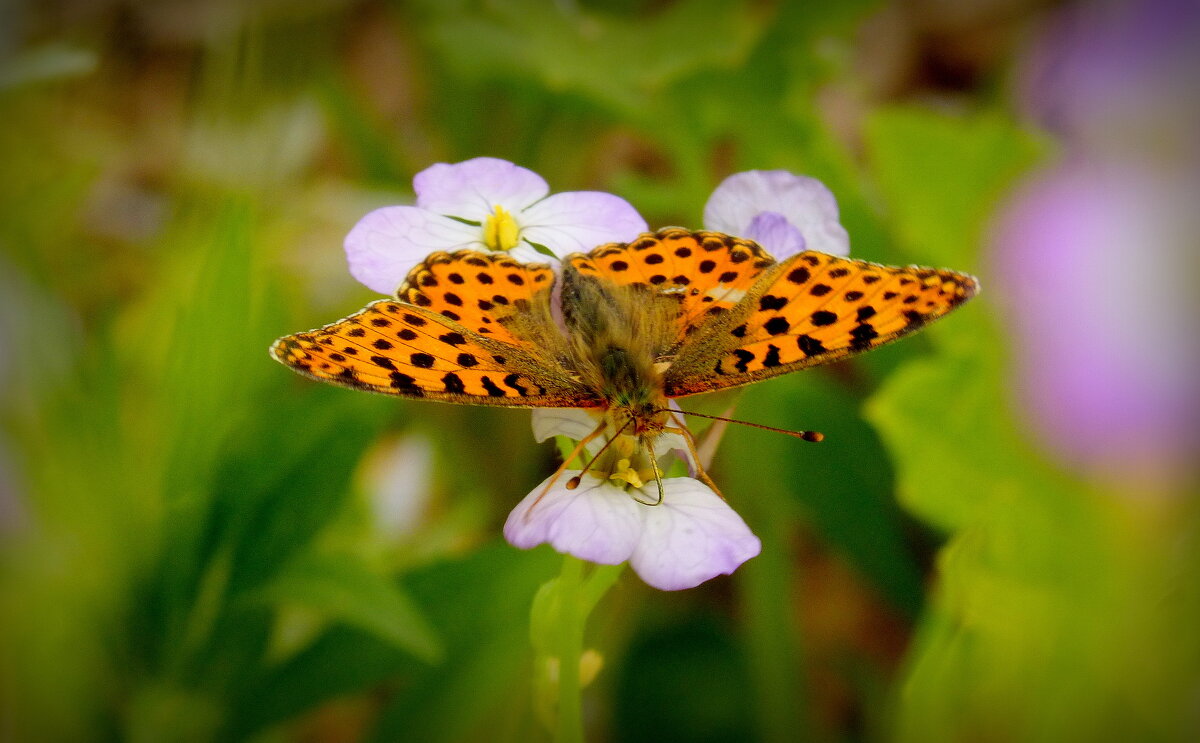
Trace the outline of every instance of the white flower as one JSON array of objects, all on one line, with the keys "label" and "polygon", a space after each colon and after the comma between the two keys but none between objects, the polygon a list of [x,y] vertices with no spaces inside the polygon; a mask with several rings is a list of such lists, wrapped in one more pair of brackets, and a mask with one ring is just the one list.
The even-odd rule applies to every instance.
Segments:
[{"label": "white flower", "polygon": [[574,491],[565,484],[581,470],[565,470],[544,495],[549,479],[538,485],[510,514],[504,528],[505,537],[515,546],[526,549],[547,542],[558,551],[600,564],[618,564],[626,561],[647,584],[666,591],[692,588],[717,575],[728,574],[761,551],[761,544],[738,514],[705,484],[688,477],[667,478],[662,481],[662,503],[650,505],[658,500],[657,484],[653,480],[637,488],[623,486],[622,481],[588,474]]},{"label": "white flower", "polygon": [[435,164],[413,177],[416,205],[379,208],[363,217],[346,237],[345,248],[352,275],[367,287],[384,294],[393,294],[410,270],[430,253],[468,248],[480,250],[506,250],[518,261],[529,262],[554,260],[533,247],[538,244],[560,258],[574,252],[585,252],[603,243],[631,241],[649,228],[631,204],[614,195],[601,192],[567,192],[551,195],[545,181],[536,173],[501,159],[481,157],[454,164]]},{"label": "white flower", "polygon": [[[715,576],[730,573],[761,550],[761,544],[738,514],[708,486],[690,477],[664,478],[661,503],[657,483],[630,468],[628,460],[620,459],[612,472],[589,471],[574,490],[566,486],[581,470],[567,470],[542,482],[510,513],[504,528],[505,537],[515,546],[526,549],[547,542],[558,551],[600,564],[617,564],[627,561],[647,584],[663,590],[689,589]],[[570,409],[535,410],[533,421],[535,436],[541,441],[557,434],[581,440],[594,430],[600,419],[586,411]],[[659,437],[655,444],[656,455],[687,448],[680,435],[668,433]],[[598,440],[588,444],[588,455],[594,455],[604,443]]]}]

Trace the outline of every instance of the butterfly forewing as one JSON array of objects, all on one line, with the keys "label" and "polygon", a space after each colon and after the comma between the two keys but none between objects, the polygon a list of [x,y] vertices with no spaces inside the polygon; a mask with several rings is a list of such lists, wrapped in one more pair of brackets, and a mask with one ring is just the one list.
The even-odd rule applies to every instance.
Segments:
[{"label": "butterfly forewing", "polygon": [[976,293],[978,286],[974,277],[950,271],[916,267],[890,267],[806,251],[772,270],[735,310],[708,325],[681,349],[676,360],[665,375],[666,394],[675,397],[740,385],[806,367],[838,360],[894,340],[949,312]]},{"label": "butterfly forewing", "polygon": [[708,319],[735,306],[755,284],[759,276],[774,263],[773,258],[754,242],[715,232],[691,231],[680,228],[666,228],[655,233],[643,235],[632,243],[616,243],[600,246],[586,255],[573,255],[566,262],[585,276],[598,277],[617,286],[636,286],[659,294],[679,297],[680,306],[677,321],[677,342],[681,342]]},{"label": "butterfly forewing", "polygon": [[554,279],[553,270],[546,264],[519,264],[504,254],[465,250],[451,254],[443,252],[433,253],[411,271],[397,293],[399,299],[437,313],[477,333],[499,340],[519,344],[524,340],[508,326],[507,319],[518,313],[527,314],[536,309],[546,309],[547,320],[550,294]]},{"label": "butterfly forewing", "polygon": [[[571,377],[568,371],[547,356],[545,338],[557,336],[550,323],[549,299],[554,274],[544,265],[525,266],[471,251],[454,254],[435,254],[414,269],[398,294],[415,301],[381,300],[343,320],[309,332],[287,336],[276,341],[270,352],[277,360],[312,378],[343,386],[394,395],[470,404],[533,407],[593,407],[601,404],[598,397]],[[476,300],[481,270],[493,275],[488,298],[504,298],[486,310],[477,302],[468,308],[467,299]],[[476,287],[468,287],[467,270],[474,270]],[[465,322],[490,330],[488,334],[475,332]],[[458,285],[465,289],[448,297]],[[465,280],[460,284],[454,280],[455,274]]]}]

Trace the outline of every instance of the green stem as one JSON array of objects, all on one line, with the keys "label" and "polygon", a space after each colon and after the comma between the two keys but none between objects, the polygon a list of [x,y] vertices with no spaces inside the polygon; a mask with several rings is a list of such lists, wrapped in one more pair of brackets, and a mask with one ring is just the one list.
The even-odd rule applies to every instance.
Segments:
[{"label": "green stem", "polygon": [[599,564],[594,566],[591,573],[583,583],[581,595],[584,623],[598,602],[616,581],[625,567],[624,563],[616,565],[603,565]]},{"label": "green stem", "polygon": [[757,713],[760,737],[767,743],[809,741],[817,737],[810,724],[802,666],[802,651],[793,602],[797,575],[788,550],[788,526],[791,522],[789,510],[774,503],[758,502],[753,507],[762,518],[755,519],[762,542],[762,553],[739,570],[742,603],[745,608],[747,640],[753,682],[756,687]]},{"label": "green stem", "polygon": [[565,554],[562,571],[559,578],[559,632],[558,655],[559,660],[557,720],[556,741],[560,743],[583,743],[581,700],[580,661],[583,649],[584,626],[586,618],[581,598],[582,560]]}]

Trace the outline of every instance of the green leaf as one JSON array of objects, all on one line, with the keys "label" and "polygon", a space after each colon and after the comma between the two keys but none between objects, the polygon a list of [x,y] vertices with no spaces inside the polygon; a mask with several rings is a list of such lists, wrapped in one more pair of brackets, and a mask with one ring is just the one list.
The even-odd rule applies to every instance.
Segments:
[{"label": "green leaf", "polygon": [[898,741],[963,740],[985,736],[998,740],[1171,740],[1187,704],[1177,690],[1189,683],[1180,665],[1146,663],[1146,659],[1167,657],[1186,645],[1178,642],[1182,612],[1171,617],[1179,626],[1167,631],[1159,608],[1178,576],[1164,577],[1162,540],[1158,528],[1145,529],[1137,515],[1109,494],[1091,491],[1046,460],[1012,418],[1000,337],[979,306],[940,324],[933,335],[942,354],[909,363],[892,376],[867,405],[867,416],[877,426],[895,462],[901,500],[918,516],[954,534],[938,559],[940,581],[909,654],[900,692],[896,729]]},{"label": "green leaf", "polygon": [[547,547],[525,552],[499,542],[459,562],[442,564],[415,576],[406,582],[442,633],[447,649],[445,662],[414,675],[409,693],[400,696],[383,712],[371,741],[418,740],[425,742],[498,739],[495,721],[511,719],[512,710],[526,710],[530,702],[529,666],[532,654],[529,642],[529,612],[535,593],[559,568],[562,558]]},{"label": "green leaf", "polygon": [[[612,670],[613,684],[613,724],[616,730],[610,739],[634,743],[659,743],[665,741],[702,741],[708,743],[731,741],[761,741],[754,731],[755,694],[742,651],[721,617],[701,608],[658,626],[637,626],[626,653]],[[791,741],[810,740],[803,731],[793,729]]]},{"label": "green leaf", "polygon": [[297,606],[313,610],[329,620],[340,621],[367,631],[394,646],[428,662],[440,661],[444,651],[437,634],[412,599],[391,579],[371,569],[354,556],[307,554],[294,561],[259,593],[261,600],[284,606]]},{"label": "green leaf", "polygon": [[1045,148],[1006,118],[993,113],[955,117],[915,108],[893,108],[880,111],[869,117],[865,133],[869,160],[894,224],[898,239],[917,261],[966,270],[973,270],[984,221],[1007,187],[1036,161]]},{"label": "green leaf", "polygon": [[334,626],[306,648],[266,671],[252,692],[236,701],[228,734],[220,739],[239,739],[319,706],[332,698],[363,690],[386,679],[393,680],[396,693],[378,721],[373,740],[451,741],[495,738],[495,734],[471,738],[463,731],[488,731],[488,724],[510,706],[518,711],[528,709],[529,609],[537,588],[554,574],[562,558],[547,548],[524,553],[498,541],[464,557],[426,566],[400,579],[400,585],[435,629],[445,654],[436,665],[425,664],[376,635],[346,625]]},{"label": "green leaf", "polygon": [[969,305],[925,333],[949,353],[911,361],[889,377],[865,408],[866,418],[876,426],[896,460],[898,476],[897,490],[900,501],[918,517],[949,532],[974,522],[990,496],[1010,490],[1036,474],[1039,485],[1048,486],[1055,480],[1047,469],[1030,466],[1041,459],[1006,410],[1009,392],[1005,389],[1003,343],[982,305]]},{"label": "green leaf", "polygon": [[814,444],[763,431],[731,426],[720,452],[718,470],[718,483],[727,482],[726,494],[738,510],[745,509],[752,528],[761,499],[782,498],[798,505],[824,539],[868,577],[899,609],[915,615],[922,603],[922,577],[905,539],[901,515],[893,500],[893,476],[888,456],[873,429],[858,415],[858,401],[830,376],[820,371],[778,379],[749,389],[738,409],[737,418],[795,430],[819,430],[827,436],[823,442]]},{"label": "green leaf", "polygon": [[657,14],[629,17],[570,10],[563,4],[550,4],[537,0],[489,4],[483,12],[461,13],[442,3],[427,3],[425,10],[432,14],[427,30],[429,41],[461,77],[484,79],[511,77],[536,80],[545,90],[574,94],[634,117],[672,82],[696,71],[731,66],[743,60],[763,27],[766,15],[740,3],[723,0],[705,0],[672,4]]}]

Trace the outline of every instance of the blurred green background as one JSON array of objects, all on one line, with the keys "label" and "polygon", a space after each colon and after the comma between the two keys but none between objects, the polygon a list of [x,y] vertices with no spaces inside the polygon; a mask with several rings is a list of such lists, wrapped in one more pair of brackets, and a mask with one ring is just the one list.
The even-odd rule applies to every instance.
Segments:
[{"label": "blurred green background", "polygon": [[728,430],[712,474],[765,547],[734,575],[682,593],[654,592],[627,572],[592,617],[587,639],[606,664],[584,698],[590,741],[1007,741],[1194,740],[1200,728],[1200,588],[1194,472],[1169,480],[1113,479],[1055,456],[1018,409],[1012,366],[1023,350],[989,281],[988,230],[1006,196],[1029,171],[1062,158],[1063,144],[1015,114],[1013,71],[1055,8],[1034,0],[978,2],[445,1],[157,2],[63,0],[5,6],[0,84],[0,401],[0,737],[15,741],[527,741],[548,739],[533,711],[528,611],[535,589],[559,570],[551,550],[518,551],[499,536],[506,512],[557,464],[554,450],[533,444],[527,413],[405,402],[316,385],[271,362],[265,350],[275,337],[341,318],[374,297],[346,273],[340,240],[359,217],[376,206],[411,202],[411,175],[429,165],[489,154],[539,171],[556,191],[602,188],[624,196],[655,226],[700,226],[704,200],[725,175],[751,168],[786,169],[820,178],[836,193],[856,258],[947,266],[981,275],[984,295],[923,334],[853,361],[756,385],[739,397],[739,418],[828,435],[819,447],[750,429]]}]

